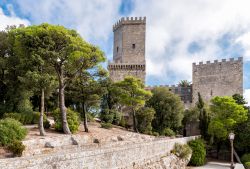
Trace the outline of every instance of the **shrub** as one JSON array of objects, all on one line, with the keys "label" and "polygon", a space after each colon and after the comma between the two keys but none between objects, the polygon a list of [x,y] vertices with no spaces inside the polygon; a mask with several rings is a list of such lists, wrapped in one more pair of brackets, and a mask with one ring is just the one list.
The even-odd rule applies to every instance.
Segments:
[{"label": "shrub", "polygon": [[123,127],[126,127],[126,121],[124,117],[125,116],[122,116],[120,121],[119,125]]},{"label": "shrub", "polygon": [[[37,124],[39,123],[40,113],[41,112],[34,112],[30,113],[6,113],[4,114],[4,118],[12,118],[20,122],[24,125],[29,124]],[[45,114],[44,113],[43,118],[44,124],[47,120],[47,118]]]},{"label": "shrub", "polygon": [[95,121],[94,118],[94,114],[90,113],[86,113],[88,123],[89,122],[94,122]]},{"label": "shrub", "polygon": [[193,152],[190,160],[189,165],[197,166],[201,166],[205,164],[206,152],[204,141],[201,139],[195,139],[197,140],[193,140],[188,143],[188,144],[191,148]]},{"label": "shrub", "polygon": [[100,117],[100,118],[103,122],[108,123],[112,123],[114,118],[114,116],[113,112],[108,109],[105,109],[101,112]]},{"label": "shrub", "polygon": [[250,153],[246,153],[248,154],[244,154],[241,158],[241,161],[243,164],[247,162],[250,162]]},{"label": "shrub", "polygon": [[114,110],[112,110],[114,116],[113,117],[113,122],[112,123],[116,125],[119,125],[122,118],[122,113],[118,111]]},{"label": "shrub", "polygon": [[[80,119],[78,113],[68,108],[67,111],[67,120],[70,131],[73,133],[77,132],[80,124]],[[61,114],[59,109],[57,109],[53,111],[53,115],[55,122],[55,129],[58,131],[62,132],[63,130],[62,125]]]},{"label": "shrub", "polygon": [[168,136],[172,137],[170,136],[175,136],[175,132],[171,129],[169,128],[165,128],[162,132],[161,136],[162,135]]},{"label": "shrub", "polygon": [[23,145],[21,141],[15,140],[13,142],[9,144],[7,148],[12,152],[13,152],[14,157],[15,156],[19,156],[18,157],[22,156],[23,151],[25,150],[25,146]]},{"label": "shrub", "polygon": [[46,119],[46,121],[44,121],[44,127],[45,129],[49,129],[51,126],[50,122]]},{"label": "shrub", "polygon": [[186,159],[188,159],[192,152],[191,148],[186,144],[182,144],[184,145],[177,143],[175,143],[174,148],[171,152],[177,156],[178,157],[182,159],[188,160]]},{"label": "shrub", "polygon": [[101,123],[101,127],[107,129],[108,129],[112,128],[112,124],[110,123]]},{"label": "shrub", "polygon": [[16,120],[19,121],[21,120],[21,113],[17,113],[13,112],[15,113],[11,112],[13,113],[5,113],[3,116],[3,118],[11,118]]},{"label": "shrub", "polygon": [[27,134],[27,129],[23,127],[22,128],[22,124],[16,120],[9,118],[4,119],[0,120],[0,145],[4,146],[9,144],[13,142],[15,140],[20,140],[24,139]]},{"label": "shrub", "polygon": [[143,107],[144,108],[140,108],[136,113],[136,118],[138,123],[137,125],[139,132],[146,134],[152,134],[152,124],[151,126],[152,121],[154,118],[154,116],[155,112],[153,108]]},{"label": "shrub", "polygon": [[246,169],[250,169],[250,162],[246,162],[245,164],[244,162],[244,165]]},{"label": "shrub", "polygon": [[159,133],[157,132],[152,132],[152,135],[157,137],[158,135],[159,137]]}]

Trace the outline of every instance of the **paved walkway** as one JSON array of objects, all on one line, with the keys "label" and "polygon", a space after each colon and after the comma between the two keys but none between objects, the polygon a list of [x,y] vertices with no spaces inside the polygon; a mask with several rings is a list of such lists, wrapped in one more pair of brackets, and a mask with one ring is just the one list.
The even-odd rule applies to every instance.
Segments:
[{"label": "paved walkway", "polygon": [[[230,164],[225,162],[209,161],[211,162],[207,162],[207,164],[203,166],[199,167],[193,167],[189,169],[230,169]],[[236,164],[235,169],[244,169],[243,165],[241,164]]]}]

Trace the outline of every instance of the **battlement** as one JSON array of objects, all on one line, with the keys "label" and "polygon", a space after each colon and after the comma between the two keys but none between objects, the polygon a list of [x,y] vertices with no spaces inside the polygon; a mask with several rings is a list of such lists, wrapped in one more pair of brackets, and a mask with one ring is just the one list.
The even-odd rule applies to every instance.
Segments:
[{"label": "battlement", "polygon": [[176,85],[156,85],[150,86],[146,86],[146,88],[151,89],[155,88],[156,87],[162,87],[173,88],[171,89],[176,88],[191,88],[191,86],[185,87],[179,86],[178,84]]},{"label": "battlement", "polygon": [[145,64],[134,64],[118,63],[109,63],[108,68],[108,70],[140,70],[145,71]]},{"label": "battlement", "polygon": [[146,24],[146,17],[125,17],[127,18],[123,17],[121,19],[113,25],[113,31],[117,30],[120,26],[124,25],[135,24]]},{"label": "battlement", "polygon": [[234,58],[230,58],[229,60],[225,59],[220,60],[222,61],[214,60],[214,62],[213,63],[209,61],[206,61],[206,63],[200,62],[198,63],[200,64],[193,63],[193,66],[197,66],[208,65],[222,63],[227,63],[242,62],[243,61],[243,57],[238,57],[236,61]]}]

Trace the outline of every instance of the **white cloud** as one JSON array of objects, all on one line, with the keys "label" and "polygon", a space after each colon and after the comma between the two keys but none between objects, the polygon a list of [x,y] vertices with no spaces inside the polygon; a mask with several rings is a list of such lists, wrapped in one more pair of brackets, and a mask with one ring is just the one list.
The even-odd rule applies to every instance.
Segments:
[{"label": "white cloud", "polygon": [[243,34],[243,35],[239,37],[236,41],[237,42],[241,43],[245,50],[244,55],[245,55],[245,59],[246,61],[250,61],[250,31]]},{"label": "white cloud", "polygon": [[28,25],[31,23],[28,20],[17,17],[12,9],[12,6],[10,5],[8,5],[8,9],[10,14],[12,15],[9,16],[5,15],[2,8],[0,6],[0,30],[4,30],[8,25],[19,25],[21,24]]},{"label": "white cloud", "polygon": [[244,93],[244,97],[248,103],[247,105],[250,106],[250,89],[245,89]]},{"label": "white cloud", "polygon": [[[250,61],[250,12],[249,8],[250,4],[250,0],[191,0],[187,1],[179,0],[133,0],[134,7],[129,16],[147,16],[147,22],[146,54],[147,60],[147,75],[156,80],[150,83],[153,84],[159,82],[162,84],[174,84],[183,79],[191,80],[191,76],[192,62],[204,61],[231,57],[229,52],[227,53],[222,50],[218,44],[218,39],[228,33],[233,34],[235,37],[230,40],[230,43],[240,45],[244,48],[243,55],[245,59]],[[102,47],[111,60],[112,53],[112,26],[120,17],[119,10],[122,0],[62,0],[58,1],[46,0],[39,1],[29,0],[24,0],[20,1],[16,1],[22,14],[29,17],[31,22],[37,24],[45,22],[64,25],[68,27],[76,29],[82,35],[84,39]],[[194,42],[199,45],[200,50],[192,54],[188,51],[189,45]],[[13,15],[11,18],[18,18]],[[13,8],[9,7],[10,11]]]},{"label": "white cloud", "polygon": [[86,40],[103,47],[103,49],[107,51],[111,51],[112,43],[108,43],[109,38],[112,34],[112,25],[120,18],[119,11],[119,7],[121,3],[121,0],[116,0],[112,1],[102,0],[65,0],[56,1],[48,0],[37,1],[31,0],[23,0],[21,1],[17,1],[18,4],[22,13],[23,14],[29,16],[29,17],[33,23],[38,24],[45,22],[64,25],[64,26],[76,29],[82,36]]},{"label": "white cloud", "polygon": [[[250,43],[250,9],[249,11],[250,1],[246,0],[219,0],[191,0],[187,1],[177,0],[164,0],[160,1],[150,0],[146,1],[140,0],[136,0],[134,10],[131,14],[131,16],[147,16],[147,66],[147,74],[153,76],[158,76],[158,78],[167,78],[174,75],[177,78],[171,83],[176,83],[182,79],[186,79],[191,80],[191,74],[192,62],[204,61],[231,57],[226,54],[223,56],[219,56],[224,53],[218,44],[218,39],[222,37],[225,34],[230,33],[236,36],[243,36],[238,38],[233,38],[231,42],[233,44],[241,44],[246,50],[244,54],[244,57],[250,58]],[[196,42],[202,47],[199,51],[193,54],[187,51],[191,42]]]}]

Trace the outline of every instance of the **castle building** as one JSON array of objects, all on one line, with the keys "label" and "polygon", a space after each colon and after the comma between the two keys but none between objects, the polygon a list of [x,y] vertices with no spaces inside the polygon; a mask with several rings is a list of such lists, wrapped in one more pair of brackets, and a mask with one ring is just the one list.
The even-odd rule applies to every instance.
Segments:
[{"label": "castle building", "polygon": [[144,89],[149,90],[151,90],[156,87],[165,87],[169,89],[169,91],[170,91],[175,94],[178,95],[184,104],[185,109],[187,109],[191,107],[192,103],[192,85],[183,87],[185,86],[175,85],[161,85],[159,86],[148,86]]},{"label": "castle building", "polygon": [[134,17],[128,18],[130,17],[124,18],[123,16],[113,27],[114,36],[113,51],[113,62],[108,62],[108,68],[110,75],[110,77],[114,82],[123,80],[127,76],[134,76],[140,79],[145,83],[145,76],[146,72],[145,71],[146,67],[145,52],[145,45],[146,23],[146,17],[142,18],[141,17],[137,18],[138,17],[132,18]]},{"label": "castle building", "polygon": [[192,72],[193,103],[196,103],[198,99],[198,93],[199,91],[201,95],[204,100],[208,102],[214,97],[217,96],[231,96],[234,94],[243,94],[243,59],[244,58],[240,57],[236,60],[233,59],[235,58],[230,58],[230,60],[222,59],[223,60],[219,63],[216,59],[213,64],[209,61],[207,61],[205,65],[203,62],[198,63],[200,64],[193,63]]},{"label": "castle building", "polygon": [[[223,59],[220,63],[217,59],[212,64],[209,60],[204,65],[202,61],[199,64],[193,63],[192,72],[192,85],[187,87],[179,86],[167,86],[169,90],[178,95],[179,95],[184,104],[186,108],[188,108],[196,103],[198,99],[198,91],[204,100],[208,103],[214,96],[231,96],[236,93],[243,95],[243,58],[239,57],[236,61],[232,58],[229,60]],[[133,76],[138,78],[145,82],[146,70],[145,50],[146,28],[146,17],[125,17],[127,18],[122,17],[117,23],[113,25],[114,38],[113,47],[113,61],[108,63],[108,68],[110,75],[110,77],[114,82],[123,80],[127,76]],[[153,87],[148,86],[146,89],[151,90]]]}]

